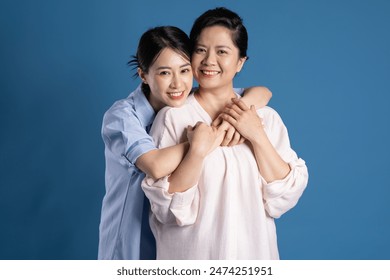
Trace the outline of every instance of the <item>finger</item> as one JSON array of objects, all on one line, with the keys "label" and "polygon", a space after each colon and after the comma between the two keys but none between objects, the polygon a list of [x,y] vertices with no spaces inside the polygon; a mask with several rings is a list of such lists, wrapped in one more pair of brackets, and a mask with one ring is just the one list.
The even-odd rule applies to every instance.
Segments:
[{"label": "finger", "polygon": [[224,139],[221,144],[221,146],[226,146],[230,143],[233,138],[234,132],[235,134],[235,129],[232,127],[230,127],[227,131]]},{"label": "finger", "polygon": [[229,122],[223,120],[222,122],[218,127],[218,131],[225,132],[226,132],[231,125],[230,123],[229,125]]},{"label": "finger", "polygon": [[195,129],[199,127],[199,125],[200,127],[202,123],[203,122],[199,121],[193,126],[193,129]]},{"label": "finger", "polygon": [[231,109],[235,111],[236,112],[241,115],[241,114],[245,111],[241,109],[238,105],[234,104],[231,106]]},{"label": "finger", "polygon": [[220,114],[211,124],[211,126],[217,127],[218,126],[222,123],[223,120],[220,116]]},{"label": "finger", "polygon": [[233,117],[228,114],[224,113],[222,113],[221,116],[222,119],[234,126],[237,124],[237,120],[233,118]]},{"label": "finger", "polygon": [[243,144],[244,143],[246,139],[245,138],[241,136],[240,141],[239,139],[238,145],[241,144]]},{"label": "finger", "polygon": [[233,146],[238,144],[240,140],[241,136],[237,131],[235,131],[232,139],[228,145],[229,146]]},{"label": "finger", "polygon": [[250,109],[248,107],[241,99],[233,98],[232,100],[234,104],[236,104],[240,109],[245,111]]},{"label": "finger", "polygon": [[[240,115],[235,109],[231,108],[232,109],[224,109],[223,113],[225,113],[229,115],[235,119],[238,120],[240,116]],[[240,112],[242,112],[241,109]],[[236,107],[238,108],[237,105]]]}]

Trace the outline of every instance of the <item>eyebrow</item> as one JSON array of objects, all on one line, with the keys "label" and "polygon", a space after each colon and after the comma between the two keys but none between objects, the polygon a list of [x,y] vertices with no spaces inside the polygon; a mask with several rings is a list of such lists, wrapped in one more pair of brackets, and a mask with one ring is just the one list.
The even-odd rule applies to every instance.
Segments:
[{"label": "eyebrow", "polygon": [[[172,69],[172,67],[164,66],[160,66],[162,67],[158,67],[156,70],[171,69]],[[191,64],[189,63],[188,63],[181,65],[180,68],[185,68],[183,67],[191,66]]]},{"label": "eyebrow", "polygon": [[[229,46],[225,45],[217,45],[216,48],[226,48],[231,50],[231,48]],[[196,46],[206,47],[206,45],[200,44],[198,43]]]}]

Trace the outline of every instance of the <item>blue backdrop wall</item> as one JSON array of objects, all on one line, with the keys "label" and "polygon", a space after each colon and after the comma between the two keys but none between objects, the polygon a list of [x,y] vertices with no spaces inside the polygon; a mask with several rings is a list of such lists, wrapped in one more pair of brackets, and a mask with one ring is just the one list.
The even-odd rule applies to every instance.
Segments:
[{"label": "blue backdrop wall", "polygon": [[363,1],[332,0],[306,1],[123,1],[53,1],[49,0],[23,1],[2,0],[0,6],[0,72],[0,132],[0,259],[95,259],[97,255],[98,235],[101,201],[104,194],[104,164],[103,145],[100,134],[102,116],[115,100],[125,97],[140,82],[131,78],[132,74],[126,63],[135,52],[139,37],[146,29],[158,25],[177,25],[188,33],[195,18],[210,7],[225,6],[237,12],[243,17],[250,35],[249,60],[235,82],[235,86],[265,85],[273,91],[274,96],[270,105],[278,110],[288,127],[293,148],[306,160],[310,174],[309,185],[298,206],[277,220],[280,253],[282,259],[390,259],[390,174],[389,170],[390,116],[388,110],[390,95],[390,2],[377,0]]}]

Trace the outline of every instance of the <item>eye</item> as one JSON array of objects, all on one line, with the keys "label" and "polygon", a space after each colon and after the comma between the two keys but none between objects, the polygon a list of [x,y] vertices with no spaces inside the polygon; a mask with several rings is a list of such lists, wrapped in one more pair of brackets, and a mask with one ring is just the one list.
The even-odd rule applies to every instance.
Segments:
[{"label": "eye", "polygon": [[227,54],[228,52],[224,50],[218,50],[217,53],[220,54]]},{"label": "eye", "polygon": [[187,73],[192,71],[191,70],[190,68],[185,68],[184,69],[183,68],[181,72],[183,73]]},{"label": "eye", "polygon": [[158,74],[161,75],[168,75],[171,73],[168,71],[162,71]]},{"label": "eye", "polygon": [[195,52],[199,54],[206,52],[207,51],[203,48],[198,47],[198,48],[195,49]]}]

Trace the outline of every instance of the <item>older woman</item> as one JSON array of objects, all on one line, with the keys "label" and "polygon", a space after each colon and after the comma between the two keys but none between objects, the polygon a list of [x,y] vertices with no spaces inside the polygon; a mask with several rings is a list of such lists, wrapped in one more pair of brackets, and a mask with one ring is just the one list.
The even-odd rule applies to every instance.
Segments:
[{"label": "older woman", "polygon": [[[291,149],[286,128],[276,111],[268,107],[257,110],[253,107],[249,108],[237,98],[233,88],[233,78],[242,68],[246,60],[247,33],[240,17],[235,13],[224,8],[217,8],[206,12],[195,21],[190,36],[194,46],[192,57],[192,65],[194,76],[200,85],[198,91],[187,99],[186,104],[179,108],[162,109],[156,118],[151,133],[159,148],[175,145],[187,134],[191,144],[188,152],[179,166],[171,175],[158,180],[147,177],[143,183],[143,188],[151,203],[151,227],[156,239],[158,259],[279,259],[275,224],[274,220],[293,207],[297,203],[307,184],[308,174],[305,162]],[[247,139],[245,143],[231,147],[215,147],[222,141],[219,129],[209,125],[216,119],[222,119],[232,124]],[[193,129],[203,132],[194,135]],[[226,108],[233,98],[234,104]]]}]

